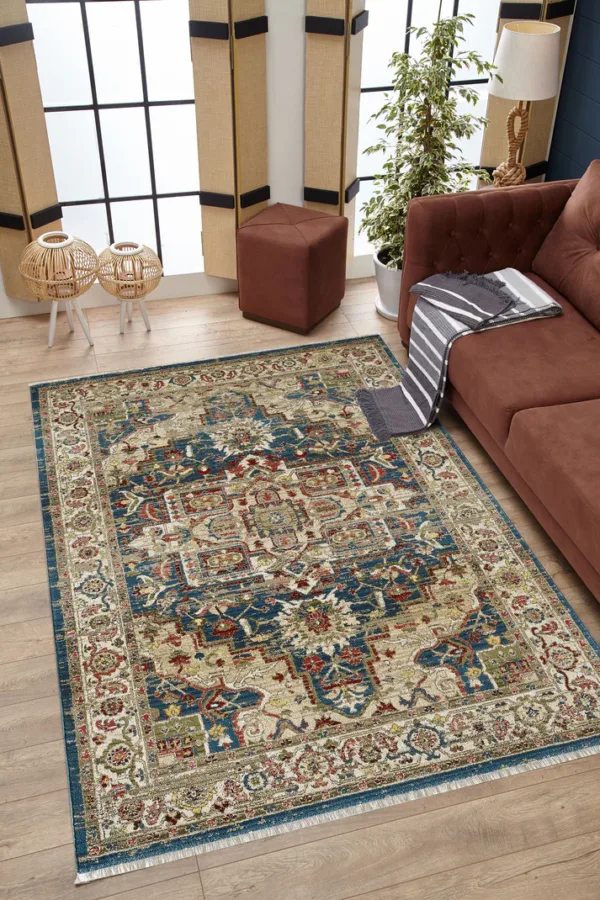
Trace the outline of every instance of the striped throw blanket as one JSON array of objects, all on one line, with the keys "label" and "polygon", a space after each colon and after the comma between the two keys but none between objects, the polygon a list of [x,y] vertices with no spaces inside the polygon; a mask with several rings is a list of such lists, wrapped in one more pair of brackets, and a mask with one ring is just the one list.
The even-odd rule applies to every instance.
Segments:
[{"label": "striped throw blanket", "polygon": [[409,361],[402,383],[396,387],[374,390],[362,389],[357,392],[357,400],[376,437],[383,441],[392,437],[421,431],[431,426],[437,417],[444,394],[449,355],[454,341],[467,334],[539,318],[559,315],[562,311],[560,305],[538,286],[515,269],[506,268],[484,276],[470,275],[438,274],[414,285],[410,291],[419,295],[413,315],[409,349]]}]

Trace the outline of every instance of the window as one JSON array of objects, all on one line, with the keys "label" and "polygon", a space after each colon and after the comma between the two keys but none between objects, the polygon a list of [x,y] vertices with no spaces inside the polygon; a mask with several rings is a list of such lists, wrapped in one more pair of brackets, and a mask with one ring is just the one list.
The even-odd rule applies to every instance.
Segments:
[{"label": "window", "polygon": [[167,275],[202,271],[201,224],[193,76],[189,41],[187,0],[28,0],[29,16],[34,28],[36,56],[59,198],[63,211],[64,227],[91,243],[97,251],[116,240],[142,241],[157,250]]},{"label": "window", "polygon": [[[364,154],[364,149],[378,141],[376,123],[368,120],[382,105],[384,93],[390,89],[388,64],[394,52],[400,50],[415,56],[420,52],[420,41],[406,30],[411,26],[429,28],[437,19],[441,0],[368,0],[369,25],[365,32],[363,51],[359,137],[359,162],[358,167],[361,189],[358,199],[359,212],[356,218],[355,255],[371,253],[372,249],[364,233],[359,233],[361,221],[360,208],[368,200],[373,188],[373,179],[381,167],[382,159],[379,155],[368,156]],[[495,47],[498,4],[489,0],[442,0],[442,16],[470,13],[475,15],[474,23],[465,33],[464,49],[476,49],[487,61],[492,59]],[[469,108],[478,115],[485,115],[487,103],[487,80],[473,76],[459,82],[477,85],[480,98],[477,107]],[[462,148],[466,158],[473,163],[479,162],[483,135],[481,130],[476,136],[463,142]]]}]

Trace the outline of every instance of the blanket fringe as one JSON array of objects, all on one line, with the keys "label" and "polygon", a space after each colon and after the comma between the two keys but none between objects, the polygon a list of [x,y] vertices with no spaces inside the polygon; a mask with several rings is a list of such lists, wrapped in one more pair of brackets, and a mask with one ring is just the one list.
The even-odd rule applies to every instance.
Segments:
[{"label": "blanket fringe", "polygon": [[367,420],[370,427],[376,439],[382,442],[388,441],[392,436],[387,426],[384,418],[374,398],[372,390],[362,388],[356,391],[355,398]]},{"label": "blanket fringe", "polygon": [[459,280],[464,284],[473,284],[489,292],[502,299],[511,301],[514,304],[515,297],[493,273],[485,275],[473,273],[460,273],[458,274],[449,272],[445,274],[454,279]]},{"label": "blanket fringe", "polygon": [[273,837],[302,828],[322,824],[373,811],[395,806],[401,803],[484,783],[512,775],[528,772],[600,753],[600,741],[592,745],[562,752],[554,752],[552,748],[548,748],[548,755],[513,765],[501,766],[497,769],[478,773],[470,776],[452,778],[451,773],[449,780],[422,788],[381,797],[372,801],[359,802],[325,813],[311,816],[272,826],[261,827],[220,840],[210,841],[180,850],[149,856],[136,860],[77,874],[75,885],[82,884],[103,878],[127,873],[159,864],[200,855],[210,851],[223,849],[255,840]]}]

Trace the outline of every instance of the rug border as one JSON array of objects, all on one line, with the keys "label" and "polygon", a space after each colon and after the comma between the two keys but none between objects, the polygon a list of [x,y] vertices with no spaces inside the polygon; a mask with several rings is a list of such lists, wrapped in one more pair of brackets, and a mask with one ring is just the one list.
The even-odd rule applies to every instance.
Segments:
[{"label": "rug border", "polygon": [[[48,481],[41,419],[40,390],[56,384],[73,384],[127,375],[206,364],[249,357],[284,353],[306,349],[376,341],[381,346],[396,369],[403,373],[403,368],[380,334],[255,351],[227,356],[87,375],[30,384],[37,466],[40,491],[51,608],[60,692],[61,714],[69,783],[69,797],[77,873],[76,884],[131,871],[148,866],[204,853],[208,851],[337,819],[474,784],[600,752],[600,735],[543,747],[506,757],[463,767],[452,772],[426,776],[407,783],[400,783],[357,793],[347,797],[321,801],[310,806],[262,817],[258,820],[213,829],[201,836],[195,834],[169,842],[171,850],[165,853],[154,852],[149,848],[106,855],[97,863],[80,861],[87,852],[87,839],[81,816],[83,805],[80,768],[72,713],[65,711],[72,703],[57,569],[53,523],[49,506]],[[600,644],[592,635],[456,442],[443,425],[436,423],[467,471],[473,476],[505,524],[559,599],[594,651],[600,656]]]}]

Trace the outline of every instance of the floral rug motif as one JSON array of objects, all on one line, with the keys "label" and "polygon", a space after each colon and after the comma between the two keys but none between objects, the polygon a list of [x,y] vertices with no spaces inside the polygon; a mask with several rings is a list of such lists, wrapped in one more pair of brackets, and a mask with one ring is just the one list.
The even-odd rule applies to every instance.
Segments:
[{"label": "floral rug motif", "polygon": [[600,659],[598,647],[442,429],[377,444],[354,398],[357,388],[395,385],[400,369],[380,338],[367,338],[34,386],[32,394],[73,815],[79,882],[510,772],[597,751],[600,740]]}]

